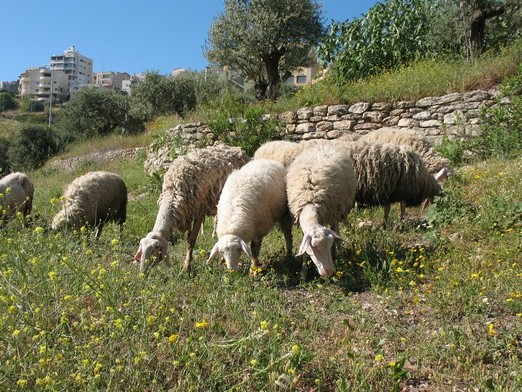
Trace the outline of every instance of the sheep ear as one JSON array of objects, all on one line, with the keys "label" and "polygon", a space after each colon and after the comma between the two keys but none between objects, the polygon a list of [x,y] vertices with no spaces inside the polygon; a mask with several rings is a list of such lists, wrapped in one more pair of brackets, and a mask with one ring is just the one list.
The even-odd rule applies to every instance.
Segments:
[{"label": "sheep ear", "polygon": [[158,239],[160,246],[160,254],[159,261],[163,261],[164,259],[165,264],[170,267],[171,266],[170,261],[169,246],[167,241],[162,237],[158,237]]},{"label": "sheep ear", "polygon": [[207,264],[209,264],[214,256],[219,252],[219,240],[213,247],[210,253],[209,257],[207,261]]},{"label": "sheep ear", "polygon": [[142,248],[141,245],[140,245],[138,250],[134,256],[134,260],[138,262],[141,261],[142,252]]},{"label": "sheep ear", "polygon": [[421,206],[421,211],[423,211],[428,208],[431,204],[431,201],[429,199],[425,199]]},{"label": "sheep ear", "polygon": [[328,232],[328,235],[330,235],[334,237],[332,238],[343,241],[342,237],[333,230],[330,229]]},{"label": "sheep ear", "polygon": [[448,168],[444,167],[438,172],[434,175],[434,177],[438,182],[442,182],[446,180],[447,179],[449,174],[450,174],[450,170]]},{"label": "sheep ear", "polygon": [[240,239],[240,244],[242,249],[247,255],[250,259],[251,260],[255,259],[254,258],[252,254],[250,249],[246,243],[243,239]]},{"label": "sheep ear", "polygon": [[306,251],[307,247],[311,245],[311,237],[309,234],[305,234],[299,248],[299,250],[296,256],[302,256]]}]

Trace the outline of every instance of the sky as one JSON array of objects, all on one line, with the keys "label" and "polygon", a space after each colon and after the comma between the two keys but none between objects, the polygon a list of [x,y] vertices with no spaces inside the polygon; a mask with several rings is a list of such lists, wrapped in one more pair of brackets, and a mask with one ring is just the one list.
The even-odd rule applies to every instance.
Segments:
[{"label": "sky", "polygon": [[[32,0],[0,0],[0,81],[16,81],[25,70],[31,67],[48,66],[51,55],[61,55],[69,47],[74,46],[79,53],[93,60],[94,72],[126,72],[132,75],[153,70],[165,75],[178,67],[201,72],[208,64],[203,53],[209,30],[214,19],[224,11],[224,0],[191,0],[187,1],[173,0],[94,0],[88,1],[54,0],[50,1]],[[324,25],[328,26],[332,21],[343,21],[358,18],[369,10],[378,0],[317,0],[322,6]]]}]

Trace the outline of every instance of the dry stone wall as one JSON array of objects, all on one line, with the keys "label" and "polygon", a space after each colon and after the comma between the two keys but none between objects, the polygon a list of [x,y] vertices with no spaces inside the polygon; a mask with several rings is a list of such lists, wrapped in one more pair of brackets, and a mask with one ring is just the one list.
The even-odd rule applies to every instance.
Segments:
[{"label": "dry stone wall", "polygon": [[[350,135],[354,138],[385,126],[413,129],[427,137],[434,145],[438,145],[446,135],[451,140],[461,140],[480,135],[480,110],[499,104],[508,104],[507,99],[500,99],[499,89],[479,90],[462,93],[453,93],[437,97],[427,97],[414,101],[400,101],[395,103],[379,102],[375,103],[361,102],[349,105],[323,105],[301,108],[295,111],[288,111],[276,115],[282,125],[279,134],[279,138],[296,141],[318,138],[335,139],[344,135]],[[145,165],[146,171],[150,173],[166,167],[172,160],[172,145],[188,149],[208,144],[213,144],[216,138],[205,123],[192,123],[180,125],[167,131],[167,139],[178,142],[158,148],[150,148]]]}]

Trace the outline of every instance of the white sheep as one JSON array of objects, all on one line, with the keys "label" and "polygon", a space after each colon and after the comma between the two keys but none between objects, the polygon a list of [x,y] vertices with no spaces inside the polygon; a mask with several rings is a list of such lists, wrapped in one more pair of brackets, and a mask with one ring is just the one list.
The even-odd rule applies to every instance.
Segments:
[{"label": "white sheep", "polygon": [[404,145],[410,147],[421,156],[427,168],[430,173],[436,175],[439,181],[444,179],[453,172],[448,159],[442,156],[434,150],[432,145],[427,138],[412,129],[406,128],[383,127],[360,137],[358,140],[364,142],[387,144]]},{"label": "white sheep", "polygon": [[303,150],[288,167],[287,174],[287,192],[289,208],[293,217],[299,224],[303,232],[303,237],[297,256],[308,254],[318,269],[321,276],[331,276],[334,271],[332,255],[332,247],[335,239],[340,239],[339,232],[339,222],[345,218],[353,206],[356,188],[356,176],[352,160],[344,148],[333,143],[322,143],[313,145]]},{"label": "white sheep", "polygon": [[[229,269],[237,270],[241,252],[245,252],[251,261],[252,267],[256,267],[263,237],[267,235],[275,224],[279,222],[286,241],[287,255],[292,255],[292,223],[288,211],[285,182],[286,170],[282,164],[274,160],[268,159],[256,159],[229,175],[218,203],[217,216],[217,232],[218,240],[212,249],[208,261],[220,252],[223,256]],[[247,245],[251,241],[251,250]]]},{"label": "white sheep", "polygon": [[51,227],[55,230],[59,230],[66,227],[78,230],[83,226],[95,228],[95,238],[98,238],[101,234],[104,224],[110,221],[118,223],[121,231],[126,220],[127,198],[127,188],[122,177],[114,173],[103,171],[94,171],[78,177],[71,182],[67,188],[63,196],[64,200],[61,210],[54,216]]},{"label": "white sheep", "polygon": [[421,157],[409,147],[400,145],[360,142],[343,142],[337,141],[336,143],[343,147],[349,156],[353,159],[357,177],[357,188],[355,196],[355,200],[358,206],[366,207],[377,206],[384,206],[384,226],[388,224],[388,218],[391,204],[395,202],[401,202],[401,221],[405,219],[405,206],[414,206],[419,205],[428,200],[432,201],[435,196],[441,194],[442,188],[436,177],[429,173]]},{"label": "white sheep", "polygon": [[281,163],[284,167],[288,167],[293,160],[303,149],[303,145],[299,143],[289,141],[279,140],[271,141],[262,144],[255,152],[253,158],[256,159],[272,159],[277,161]]},{"label": "white sheep", "polygon": [[215,214],[218,201],[224,184],[228,176],[232,171],[241,167],[250,159],[243,150],[237,147],[219,145],[196,150],[185,156],[180,156],[173,161],[164,177],[161,196],[158,201],[159,208],[153,229],[145,238],[141,239],[138,250],[133,258],[140,263],[140,271],[146,273],[151,266],[163,261],[170,266],[169,257],[168,243],[175,229],[184,233],[186,244],[186,255],[183,265],[183,270],[188,270],[193,256],[193,251],[199,230],[206,216]]},{"label": "white sheep", "polygon": [[6,220],[11,218],[15,215],[17,211],[21,212],[24,219],[31,213],[32,209],[34,194],[34,186],[30,179],[25,173],[19,172],[14,172],[0,179],[0,220]]}]

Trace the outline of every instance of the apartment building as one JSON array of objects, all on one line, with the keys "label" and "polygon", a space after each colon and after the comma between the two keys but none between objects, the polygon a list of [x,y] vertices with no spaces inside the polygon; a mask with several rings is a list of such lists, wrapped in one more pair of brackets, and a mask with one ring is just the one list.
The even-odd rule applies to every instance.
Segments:
[{"label": "apartment building", "polygon": [[74,46],[66,48],[63,55],[55,55],[51,56],[50,67],[53,71],[62,71],[68,76],[68,93],[72,95],[83,86],[93,83],[93,60],[79,53]]},{"label": "apartment building", "polygon": [[53,99],[60,99],[68,94],[68,75],[62,71],[58,70],[54,70],[44,67],[34,67],[32,68],[28,68],[24,73],[20,75],[20,79],[18,89],[18,93],[20,97],[28,97],[32,99],[43,101],[47,101],[52,93]]},{"label": "apartment building", "polygon": [[53,98],[61,98],[72,95],[81,87],[92,83],[93,75],[93,60],[87,57],[82,55],[73,46],[67,48],[62,55],[51,55],[49,67],[34,67],[26,69],[26,71],[20,75],[18,90],[20,98],[29,97],[32,99],[48,100],[52,91]]}]

